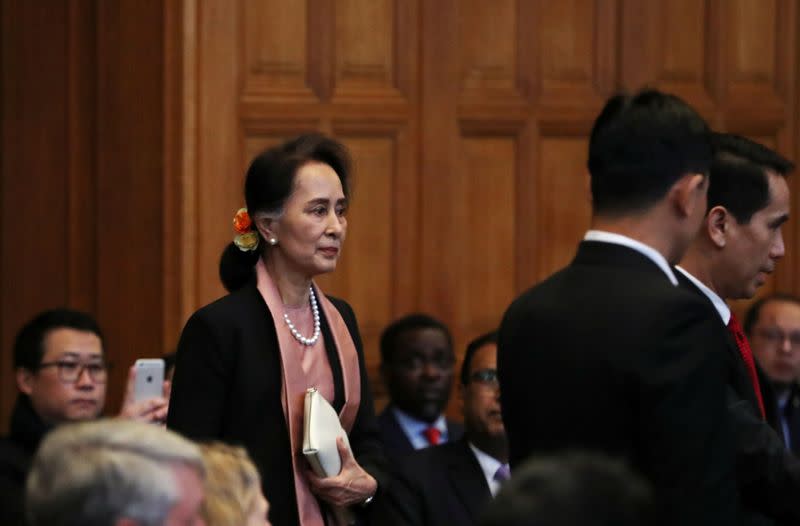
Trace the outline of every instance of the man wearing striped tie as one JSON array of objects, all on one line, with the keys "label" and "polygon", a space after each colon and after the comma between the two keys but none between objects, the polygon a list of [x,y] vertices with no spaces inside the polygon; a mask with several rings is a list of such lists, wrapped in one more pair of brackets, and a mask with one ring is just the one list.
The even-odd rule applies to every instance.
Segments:
[{"label": "man wearing striped tie", "polygon": [[373,523],[385,526],[473,526],[485,506],[510,476],[507,441],[501,414],[499,384],[497,378],[497,332],[491,332],[472,341],[466,350],[460,378],[460,392],[463,405],[465,432],[464,439],[413,452],[405,458],[389,488],[376,499]]},{"label": "man wearing striped tie", "polygon": [[781,227],[789,218],[789,190],[786,177],[794,165],[776,152],[745,138],[729,134],[714,134],[715,157],[711,167],[707,214],[700,232],[677,269],[681,285],[707,297],[721,317],[720,337],[728,340],[727,362],[729,410],[735,424],[737,455],[737,480],[742,501],[744,524],[798,524],[800,520],[800,463],[783,444],[775,396],[766,378],[756,364],[747,338],[739,321],[727,305],[726,300],[752,298],[785,253]]}]

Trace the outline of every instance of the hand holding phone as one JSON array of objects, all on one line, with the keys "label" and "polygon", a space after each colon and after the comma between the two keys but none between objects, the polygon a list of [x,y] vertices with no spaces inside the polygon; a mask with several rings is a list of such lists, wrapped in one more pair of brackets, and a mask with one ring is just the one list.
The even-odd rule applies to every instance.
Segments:
[{"label": "hand holding phone", "polygon": [[162,423],[166,421],[168,404],[166,384],[163,380],[164,374],[164,362],[160,359],[142,359],[136,361],[134,365],[130,367],[126,387],[125,395],[119,415],[120,418],[156,423]]}]

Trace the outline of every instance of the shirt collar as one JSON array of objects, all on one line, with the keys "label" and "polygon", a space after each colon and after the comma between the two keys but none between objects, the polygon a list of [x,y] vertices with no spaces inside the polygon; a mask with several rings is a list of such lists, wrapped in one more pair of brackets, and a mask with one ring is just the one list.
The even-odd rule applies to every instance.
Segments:
[{"label": "shirt collar", "polygon": [[502,464],[500,461],[476,447],[471,441],[467,443],[474,454],[480,466],[491,492],[494,495],[499,488],[499,484],[494,479],[495,475]]},{"label": "shirt collar", "polygon": [[434,427],[441,432],[441,443],[447,442],[448,438],[446,418],[442,414],[432,423],[425,422],[415,418],[407,413],[395,407],[391,407],[399,424],[409,436],[422,436],[423,431],[430,427]]},{"label": "shirt collar", "polygon": [[682,267],[676,265],[676,269],[680,272],[704,293],[712,303],[720,316],[724,324],[727,326],[731,317],[731,310],[724,300],[710,288]]},{"label": "shirt collar", "polygon": [[624,235],[600,230],[588,230],[584,237],[584,241],[592,241],[610,243],[624,246],[640,253],[654,262],[665,274],[673,285],[677,286],[678,282],[669,264],[662,254],[648,245]]}]

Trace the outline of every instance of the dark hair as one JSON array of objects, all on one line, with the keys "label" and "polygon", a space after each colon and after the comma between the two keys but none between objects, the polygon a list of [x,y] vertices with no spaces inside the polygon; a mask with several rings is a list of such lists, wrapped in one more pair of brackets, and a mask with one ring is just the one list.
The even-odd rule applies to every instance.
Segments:
[{"label": "dark hair", "polygon": [[793,303],[800,306],[800,297],[785,293],[775,293],[762,298],[753,303],[748,310],[745,316],[743,324],[743,330],[748,336],[752,335],[753,328],[760,318],[762,308],[767,304],[773,302],[782,302]]},{"label": "dark hair", "polygon": [[771,198],[769,194],[769,184],[766,170],[771,170],[782,176],[786,176],[794,167],[792,163],[773,150],[746,138],[732,134],[714,133],[712,138],[715,154],[710,171],[710,184],[708,192],[708,210],[716,206],[724,206],[740,224],[748,224],[754,213],[768,206]]},{"label": "dark hair", "polygon": [[448,345],[452,350],[452,338],[449,330],[445,324],[438,320],[426,314],[416,313],[410,314],[396,320],[386,327],[381,335],[380,342],[380,351],[382,363],[390,363],[397,348],[397,341],[401,335],[412,330],[429,329],[429,328],[441,330],[445,334]]},{"label": "dark hair", "polygon": [[[293,191],[296,174],[301,167],[310,162],[321,162],[331,167],[339,177],[345,196],[350,197],[350,183],[351,163],[349,154],[342,144],[319,133],[311,133],[302,135],[282,144],[266,150],[253,159],[247,171],[244,188],[245,200],[249,214],[254,220],[257,213],[279,213]],[[221,257],[219,273],[221,281],[228,291],[233,291],[245,285],[254,278],[254,266],[260,255],[260,251],[242,252],[231,242],[225,249]],[[260,247],[265,246],[264,240],[260,240]]]},{"label": "dark hair", "polygon": [[652,491],[647,483],[619,461],[615,461],[599,454],[579,453],[569,453],[556,456],[533,458],[512,473],[512,477],[488,506],[479,524],[485,526],[639,526],[652,523],[655,517]]},{"label": "dark hair", "polygon": [[44,341],[48,333],[54,329],[67,328],[92,333],[98,336],[102,342],[103,336],[97,323],[92,316],[84,312],[63,308],[43,311],[26,323],[17,333],[13,349],[14,363],[14,368],[22,368],[32,371],[38,370],[45,352]]},{"label": "dark hair", "polygon": [[497,344],[498,332],[496,331],[491,331],[491,332],[484,334],[473,340],[467,345],[461,369],[461,383],[466,386],[469,382],[470,369],[472,360],[476,352],[481,348],[488,344],[492,343]]},{"label": "dark hair", "polygon": [[707,124],[693,109],[678,97],[653,90],[645,90],[633,95],[617,95],[609,99],[594,123],[590,136],[588,166],[590,175],[594,214],[617,215],[645,210],[663,198],[676,181],[688,173],[707,174],[712,160],[712,150]]}]

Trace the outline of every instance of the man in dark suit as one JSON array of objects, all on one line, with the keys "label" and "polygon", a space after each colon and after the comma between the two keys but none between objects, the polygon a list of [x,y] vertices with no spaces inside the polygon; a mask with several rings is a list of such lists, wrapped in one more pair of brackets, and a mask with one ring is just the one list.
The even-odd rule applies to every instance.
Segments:
[{"label": "man in dark suit", "polygon": [[773,294],[758,301],[749,309],[744,324],[744,329],[751,343],[756,360],[771,383],[777,397],[780,422],[780,432],[784,438],[784,443],[796,456],[800,455],[800,367],[800,297],[784,294]]},{"label": "man in dark suit", "polygon": [[789,218],[789,190],[785,176],[792,168],[791,163],[775,152],[746,138],[728,134],[714,134],[713,141],[716,152],[710,172],[707,214],[702,228],[678,268],[682,285],[708,301],[715,309],[714,317],[718,327],[719,339],[728,348],[724,360],[729,397],[729,408],[735,428],[737,463],[737,480],[747,523],[762,524],[766,517],[784,524],[798,524],[800,517],[800,464],[783,445],[779,432],[781,428],[775,396],[768,379],[757,366],[741,325],[725,301],[750,298],[763,283],[785,253],[781,227]]},{"label": "man in dark suit", "polygon": [[464,431],[461,425],[446,419],[443,412],[448,402],[452,386],[455,359],[450,332],[442,322],[426,314],[412,314],[396,320],[383,331],[380,344],[381,358],[381,373],[390,395],[390,403],[378,417],[378,421],[387,457],[395,461],[415,450],[459,439]]},{"label": "man in dark suit", "polygon": [[578,448],[624,459],[653,485],[657,514],[662,524],[681,525],[735,524],[738,516],[734,471],[734,457],[720,356],[725,352],[714,333],[718,327],[707,301],[678,287],[671,265],[678,262],[699,228],[705,213],[708,176],[712,153],[708,129],[702,118],[679,98],[650,89],[631,96],[611,97],[595,122],[590,136],[588,164],[593,204],[592,227],[580,245],[575,259],[566,267],[516,299],[505,314],[499,333],[498,365],[512,470],[530,456]]},{"label": "man in dark suit", "polygon": [[386,526],[469,526],[475,524],[485,505],[509,476],[507,443],[500,408],[500,394],[497,381],[496,360],[497,356],[496,333],[492,332],[475,340],[468,345],[462,366],[460,392],[462,396],[465,428],[464,439],[414,452],[405,458],[389,488],[377,502],[374,523]]}]

